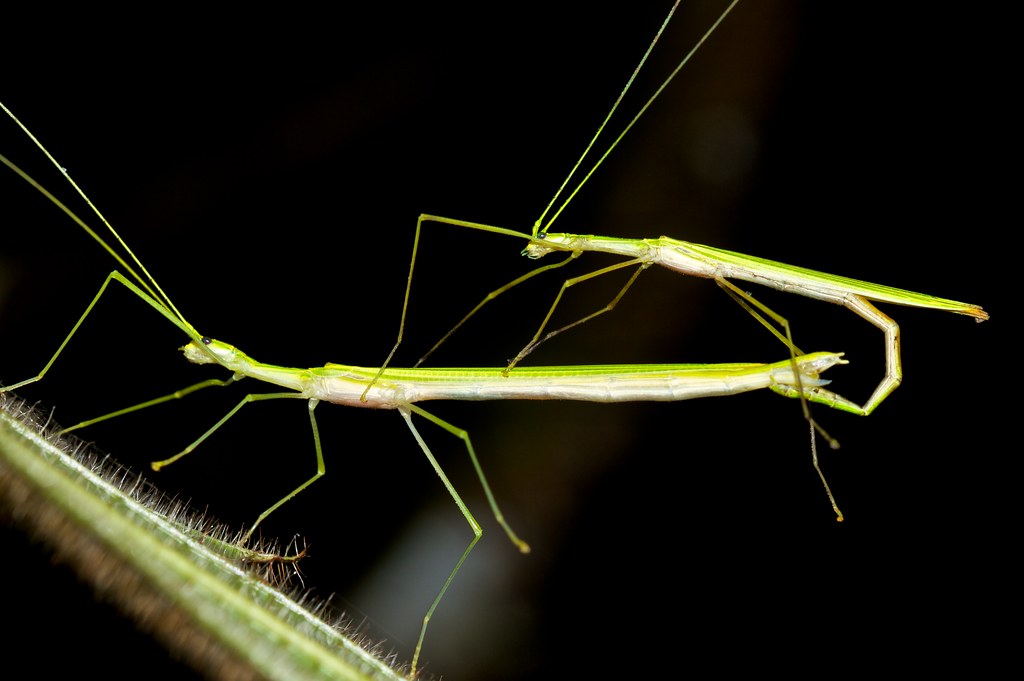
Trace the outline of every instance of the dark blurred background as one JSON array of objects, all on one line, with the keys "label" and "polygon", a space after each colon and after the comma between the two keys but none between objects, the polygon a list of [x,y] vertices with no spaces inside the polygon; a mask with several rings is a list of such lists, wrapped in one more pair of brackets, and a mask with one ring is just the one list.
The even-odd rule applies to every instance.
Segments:
[{"label": "dark blurred background", "polygon": [[[987,324],[940,312],[884,306],[902,327],[905,384],[870,417],[813,411],[843,448],[822,453],[822,465],[848,521],[837,524],[810,462],[807,429],[798,404],[767,392],[674,404],[436,403],[425,407],[469,432],[507,519],[534,550],[521,557],[496,525],[459,441],[423,421],[420,429],[486,532],[435,615],[423,653],[427,671],[451,680],[549,678],[563,673],[632,676],[638,668],[703,668],[725,648],[789,668],[825,653],[846,664],[884,653],[915,664],[958,656],[983,659],[1002,642],[981,614],[1011,602],[1000,578],[1009,541],[1002,405],[1012,399],[992,375],[1010,376],[994,334],[1012,320],[997,304],[999,157],[1010,146],[997,18],[965,10],[779,1],[741,3],[557,221],[554,230],[640,238],[666,235],[982,305],[994,315]],[[236,17],[174,16],[158,32],[140,21],[129,34],[93,29],[73,37],[27,26],[6,59],[0,95],[82,185],[194,326],[266,362],[301,367],[336,362],[378,367],[395,340],[416,218],[421,211],[527,231],[590,139],[671,3],[528,3],[345,9],[342,23],[320,13]],[[317,410],[328,474],[262,524],[264,536],[307,540],[305,584],[410,657],[422,616],[471,533],[397,414],[322,406]],[[10,384],[39,370],[114,263],[58,212],[10,174],[0,181],[0,378]],[[615,311],[549,343],[529,358],[531,364],[779,361],[786,350],[712,283],[651,269]],[[188,366],[177,351],[183,335],[120,290],[109,294],[45,381],[21,392],[67,425],[217,375],[216,369]],[[193,454],[152,480],[238,528],[314,472],[315,461],[303,402],[252,405]],[[57,628],[75,669],[103,668],[108,654],[125,661],[125,677],[185,674],[17,532],[6,531],[5,579],[34,602],[8,610],[28,641]],[[409,366],[486,293],[530,268],[517,240],[431,224],[423,233],[404,343],[392,364]],[[881,332],[839,306],[749,287],[791,323],[800,348],[846,352],[851,365],[830,371],[837,392],[863,402],[884,373]],[[186,446],[257,384],[253,381],[82,432],[124,464],[140,470]],[[565,277],[555,273],[505,294],[436,354],[432,366],[500,366],[529,340]],[[632,114],[727,3],[685,2],[622,109]],[[8,122],[0,125],[4,152],[63,198],[72,194]],[[621,272],[573,289],[560,313],[568,322],[606,303],[629,275]],[[576,262],[575,275],[611,262],[595,255]]]}]

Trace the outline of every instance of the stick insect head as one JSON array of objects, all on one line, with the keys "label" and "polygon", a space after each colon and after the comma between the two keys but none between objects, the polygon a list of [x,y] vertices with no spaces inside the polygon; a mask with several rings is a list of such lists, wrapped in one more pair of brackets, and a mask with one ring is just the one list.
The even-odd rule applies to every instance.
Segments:
[{"label": "stick insect head", "polygon": [[203,337],[198,341],[194,340],[180,348],[190,362],[198,364],[205,364],[216,363],[233,370],[245,356],[233,346],[208,337]]},{"label": "stick insect head", "polygon": [[573,235],[562,233],[553,233],[539,232],[534,238],[533,237],[522,252],[522,254],[531,259],[538,259],[550,253],[558,251],[567,251],[574,250],[574,239]]}]

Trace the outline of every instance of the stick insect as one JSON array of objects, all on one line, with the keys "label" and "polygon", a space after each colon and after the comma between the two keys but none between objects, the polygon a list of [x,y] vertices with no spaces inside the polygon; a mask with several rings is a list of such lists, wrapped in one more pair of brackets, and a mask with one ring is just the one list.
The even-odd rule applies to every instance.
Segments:
[{"label": "stick insect", "polygon": [[[734,284],[738,280],[841,305],[882,331],[885,345],[885,374],[869,397],[855,412],[869,416],[900,384],[903,378],[898,324],[873,304],[884,303],[945,311],[972,317],[978,322],[986,321],[990,315],[977,305],[822,272],[767,259],[663,236],[656,238],[624,238],[585,234],[558,233],[550,231],[553,223],[642,116],[688,62],[699,47],[737,3],[730,4],[700,42],[678,64],[570,192],[570,184],[578,174],[633,82],[630,78],[573,168],[528,233],[481,223],[421,213],[417,223],[407,281],[405,300],[396,343],[382,365],[383,372],[402,342],[419,241],[423,223],[438,223],[525,239],[527,243],[521,254],[535,260],[553,253],[569,254],[564,260],[531,271],[490,292],[413,365],[418,367],[488,302],[537,275],[566,265],[586,252],[604,253],[626,258],[616,264],[565,280],[530,341],[508,363],[504,375],[508,375],[524,358],[549,339],[613,310],[644,270],[656,264],[681,274],[711,279],[795,354],[802,352],[794,345],[789,321]],[[633,274],[605,306],[575,321],[547,331],[556,309],[569,288],[603,275],[634,267]],[[839,446],[822,429],[816,428],[835,447]],[[642,68],[648,55],[644,55],[634,75]],[[568,196],[556,207],[564,193]],[[805,416],[816,426],[805,409]]]}]

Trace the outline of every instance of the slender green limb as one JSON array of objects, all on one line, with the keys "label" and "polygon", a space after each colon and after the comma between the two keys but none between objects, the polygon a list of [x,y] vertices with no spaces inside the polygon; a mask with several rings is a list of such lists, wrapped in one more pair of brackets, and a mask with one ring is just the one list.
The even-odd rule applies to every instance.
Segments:
[{"label": "slender green limb", "polygon": [[[242,543],[247,542],[261,522],[279,507],[294,497],[325,474],[325,467],[318,427],[314,413],[319,400],[311,399],[300,393],[290,392],[248,394],[240,402],[203,434],[184,449],[169,458],[151,463],[152,469],[157,472],[192,452],[233,417],[245,406],[254,402],[281,399],[307,399],[318,469],[314,475],[264,511],[242,537]],[[121,410],[122,414],[141,408],[137,406],[132,408]],[[154,400],[153,403],[159,403],[166,400]]]},{"label": "slender green limb", "polygon": [[560,268],[576,258],[579,254],[571,254],[566,259],[529,272],[501,287],[490,292],[453,327],[426,352],[413,366],[418,367],[422,364],[464,324],[486,304],[507,290],[535,276],[551,269]]},{"label": "slender green limb", "polygon": [[68,433],[143,409],[186,397],[189,394],[208,387],[225,387],[237,381],[235,375],[228,379],[209,379],[172,393],[94,418],[84,421],[63,429],[60,434]]},{"label": "slender green limb", "polygon": [[426,612],[413,657],[412,668],[416,669],[429,622],[457,573],[482,536],[482,529],[450,481],[412,421],[411,415],[415,413],[430,421],[463,441],[486,495],[495,517],[510,539],[522,553],[529,553],[530,549],[529,545],[518,537],[504,519],[480,465],[470,439],[468,432],[443,420],[415,405],[407,404],[398,409],[418,444],[466,520],[473,533],[473,537],[453,568]]},{"label": "slender green limb", "polygon": [[[412,422],[406,412],[418,414],[463,441],[466,449],[496,520],[504,530],[511,541],[522,553],[530,553],[530,546],[518,536],[507,523],[487,480],[473,446],[468,432],[445,421],[425,410],[413,404],[408,404],[399,410],[410,424]],[[428,457],[438,473],[456,499],[456,503],[464,513],[468,513],[467,509],[441,472],[433,456],[428,453]],[[418,434],[414,429],[414,435],[422,447],[426,447]]]},{"label": "slender green limb", "polygon": [[[253,402],[276,399],[305,399],[302,394],[290,392],[283,392],[279,393],[248,394],[234,407],[203,434],[184,449],[169,458],[152,462],[151,466],[154,471],[159,471],[163,468],[179,460],[193,451],[228,421],[232,417],[240,411],[242,407]],[[134,409],[126,409],[120,411],[127,412]]]},{"label": "slender green limb", "polygon": [[[804,354],[793,343],[790,325],[787,319],[772,310],[749,294],[740,289],[727,280],[720,280],[716,279],[716,283],[731,296],[734,300],[785,344],[789,350],[791,359],[795,364],[797,356]],[[803,397],[804,393],[802,382],[799,372],[795,372],[797,387],[801,395],[800,400],[804,418],[810,424],[812,431],[821,435],[829,444],[832,449],[839,449],[839,441],[829,435],[812,416],[808,404],[808,400]],[[817,464],[816,441],[812,434],[812,453],[815,467],[822,478],[827,493],[835,508],[835,503],[827,484]],[[784,336],[760,314],[758,310],[772,318],[784,330]],[[842,521],[842,516],[836,508],[838,520]]]},{"label": "slender green limb", "polygon": [[[249,539],[259,524],[275,510],[304,490],[315,481],[325,474],[325,466],[318,426],[315,417],[314,411],[320,400],[314,399],[308,399],[308,413],[310,420],[317,462],[317,470],[315,474],[261,514],[243,537],[243,542]],[[293,397],[302,397],[297,395],[289,395]]]},{"label": "slender green limb", "polygon": [[[609,266],[581,276],[565,280],[555,299],[532,339],[508,364],[505,370],[506,375],[524,358],[543,343],[561,333],[582,324],[614,309],[618,303],[640,275],[651,263],[634,259]],[[635,271],[616,295],[605,306],[590,314],[576,321],[549,332],[541,338],[543,333],[563,296],[568,289],[575,285],[599,276],[635,266]]]},{"label": "slender green limb", "polygon": [[115,281],[129,289],[176,326],[190,335],[194,340],[199,338],[193,329],[185,324],[162,304],[128,280],[118,272],[114,271],[109,274],[82,314],[46,364],[36,375],[13,384],[5,386],[0,386],[0,392],[14,391],[38,381],[44,377],[106,291],[111,281]]},{"label": "slender green limb", "polygon": [[[812,419],[808,418],[810,429],[810,437],[812,457],[812,464],[823,486],[831,506],[836,516],[837,522],[844,522],[844,517],[836,502],[833,494],[825,476],[819,464],[817,448],[816,434],[820,429]],[[804,403],[806,409],[806,401]]]},{"label": "slender green limb", "polygon": [[[403,340],[408,307],[411,294],[413,277],[423,224],[424,222],[435,221],[450,224],[454,226],[480,230],[520,238],[531,238],[528,234],[504,228],[485,225],[467,221],[444,218],[422,213],[418,218],[414,235],[412,252],[408,272],[396,342],[381,365],[378,373],[369,384],[361,397],[361,401],[366,402],[367,394],[380,378],[381,374],[386,370]],[[564,262],[545,266],[518,279],[499,290],[491,293],[464,318],[463,322],[467,320],[490,299],[498,295],[505,290],[542,272],[562,266]],[[443,338],[414,365],[418,366],[444,342],[463,323],[461,322]],[[566,262],[578,256],[573,253]]]}]

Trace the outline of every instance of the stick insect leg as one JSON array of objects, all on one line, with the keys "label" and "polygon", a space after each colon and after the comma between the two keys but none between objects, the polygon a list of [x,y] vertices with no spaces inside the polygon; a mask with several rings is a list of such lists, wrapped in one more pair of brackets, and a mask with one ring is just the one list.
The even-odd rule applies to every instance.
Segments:
[{"label": "stick insect leg", "polygon": [[841,304],[883,331],[885,337],[886,353],[886,374],[866,403],[863,408],[864,415],[868,415],[901,384],[903,375],[901,363],[900,344],[900,330],[896,322],[879,310],[866,299],[858,295],[851,295],[842,297]]},{"label": "stick insect leg", "polygon": [[167,313],[155,300],[126,279],[116,271],[109,274],[91,301],[58,348],[40,372],[33,377],[26,379],[14,384],[0,387],[0,393],[15,390],[38,381],[44,377],[106,291],[111,281],[116,281],[129,289],[180,327],[178,321]]},{"label": "stick insect leg", "polygon": [[582,251],[574,251],[565,259],[559,262],[537,268],[490,292],[412,366],[418,367],[452,335],[487,303],[508,290],[540,273],[563,266],[581,255]]},{"label": "stick insect leg", "polygon": [[[507,366],[503,372],[506,376],[517,364],[540,345],[556,335],[582,324],[613,309],[633,284],[642,272],[652,265],[651,261],[641,258],[636,258],[603,268],[581,276],[565,280],[561,288],[543,321],[531,340]],[[555,310],[567,289],[575,285],[608,273],[633,266],[637,266],[636,270],[619,292],[602,308],[576,321],[548,333],[541,337]]]},{"label": "stick insect leg", "polygon": [[[804,417],[809,424],[811,441],[812,463],[823,485],[838,522],[843,522],[844,518],[836,503],[830,488],[818,461],[816,435],[820,433],[833,449],[839,449],[839,443],[822,428],[811,415],[807,396],[796,365],[796,356],[803,354],[793,343],[790,325],[787,319],[772,310],[749,294],[725,279],[715,278],[716,283],[750,314],[787,345],[790,351],[798,391]],[[758,310],[768,316],[784,329],[784,336],[761,315]]]},{"label": "stick insect leg", "polygon": [[[799,388],[795,386],[778,383],[768,386],[772,391],[785,397],[795,399],[806,399],[809,403],[821,404],[829,408],[847,412],[857,415],[863,415],[863,407],[831,391],[819,386],[808,388]],[[849,363],[843,359],[842,364]]]},{"label": "stick insect leg", "polygon": [[460,557],[425,614],[419,638],[415,649],[410,676],[414,678],[420,653],[429,621],[456,574],[482,535],[482,529],[443,471],[413,422],[411,417],[414,412],[463,440],[496,519],[522,553],[528,553],[530,549],[529,545],[518,537],[506,522],[499,508],[474,451],[468,432],[455,426],[412,404],[407,404],[398,409],[409,428],[436,473],[450,494],[475,535]]},{"label": "stick insect leg", "polygon": [[[403,339],[408,306],[411,293],[412,281],[423,222],[434,222],[522,238],[531,239],[530,235],[503,228],[427,214],[421,214],[418,219],[415,232],[398,333],[396,341],[374,378],[369,382],[360,399],[364,402],[369,391],[377,382],[394,356]],[[542,272],[559,267],[579,256],[581,252],[573,252],[564,261],[540,267],[491,292],[446,334],[424,355],[413,366],[418,367],[459,328],[485,304],[504,292]]]},{"label": "stick insect leg", "polygon": [[810,421],[809,425],[813,466],[818,475],[825,490],[830,503],[835,513],[838,522],[844,522],[844,517],[837,504],[824,474],[819,465],[816,442],[816,426],[814,422]]},{"label": "stick insect leg", "polygon": [[[260,523],[275,510],[301,492],[325,474],[325,465],[322,452],[322,447],[319,435],[318,426],[315,418],[314,411],[320,400],[313,398],[308,400],[308,412],[310,420],[317,460],[317,470],[315,474],[261,514],[247,532],[243,535],[242,544],[246,543]],[[271,399],[283,397],[302,398],[301,394],[280,394],[256,395],[256,399]]]},{"label": "stick insect leg", "polygon": [[[805,354],[796,347],[792,340],[791,328],[787,319],[775,312],[746,292],[736,286],[726,279],[716,278],[716,283],[750,314],[767,328],[789,348],[794,365],[794,372],[800,393],[800,398],[805,418],[811,425],[829,444],[832,449],[839,449],[839,442],[832,437],[812,418],[800,377],[800,373],[796,370],[795,359],[797,355]],[[784,336],[759,314],[758,309],[773,320],[784,329]]]},{"label": "stick insect leg", "polygon": [[[850,310],[882,331],[884,335],[886,364],[886,373],[882,380],[864,405],[859,408],[859,415],[869,415],[901,384],[903,375],[900,348],[900,330],[898,324],[862,296],[853,294],[817,296],[822,300],[839,304]],[[735,300],[785,343],[797,354],[803,354],[791,342],[788,322],[748,294],[724,280],[716,280]],[[781,334],[745,303],[751,303],[770,316],[785,329],[787,338],[783,338]]]},{"label": "stick insect leg", "polygon": [[59,434],[64,434],[140,410],[173,400],[182,398],[196,391],[209,387],[222,387],[232,384],[243,376],[234,375],[228,379],[209,379],[169,394],[78,423],[62,430]]},{"label": "stick insect leg", "polygon": [[[52,366],[104,294],[112,281],[121,284],[195,340],[198,336],[162,304],[116,271],[112,271],[107,277],[91,301],[53,355],[40,372],[35,376],[12,385],[0,387],[0,393],[17,389],[41,380]],[[85,421],[64,429],[61,433],[66,433],[105,421],[109,419],[186,396],[203,388],[228,385],[240,379],[242,375],[234,375],[228,379],[209,379],[167,395]]]},{"label": "stick insect leg", "polygon": [[298,494],[325,473],[325,467],[317,423],[314,414],[314,410],[320,400],[310,399],[300,393],[290,392],[276,393],[250,394],[245,396],[242,400],[214,425],[182,451],[167,459],[150,463],[153,470],[157,471],[177,461],[194,450],[211,435],[221,427],[244,406],[253,402],[276,399],[308,399],[308,409],[312,430],[317,461],[317,472],[309,479],[300,485],[261,514],[250,528],[246,532],[240,541],[243,545],[248,541],[259,524],[275,510]]},{"label": "stick insect leg", "polygon": [[[886,371],[885,375],[873,393],[857,413],[868,416],[901,384],[903,375],[902,370],[900,347],[900,330],[898,324],[862,296],[853,294],[823,294],[816,297],[822,300],[839,304],[848,309],[878,328],[883,332],[885,341]],[[797,354],[803,354],[792,343],[789,333],[788,323],[781,317],[746,293],[731,284],[726,285],[724,280],[716,280],[734,299]],[[747,304],[747,301],[757,307],[777,321],[786,331],[786,339]]]},{"label": "stick insect leg", "polygon": [[[523,553],[530,553],[530,546],[518,537],[506,521],[500,509],[473,448],[468,432],[449,423],[413,404],[408,404],[401,411],[414,435],[438,474],[464,514],[468,516],[467,520],[471,520],[468,510],[444,475],[435,459],[412,424],[410,415],[405,411],[420,415],[463,441],[482,486],[496,520],[506,533],[515,546]],[[469,524],[474,525],[476,520],[472,520]]]}]

